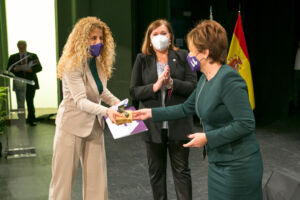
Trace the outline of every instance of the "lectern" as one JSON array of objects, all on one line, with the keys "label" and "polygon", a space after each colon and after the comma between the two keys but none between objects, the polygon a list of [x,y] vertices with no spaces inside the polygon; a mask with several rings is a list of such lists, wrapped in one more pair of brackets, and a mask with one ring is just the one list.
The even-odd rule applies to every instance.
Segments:
[{"label": "lectern", "polygon": [[[12,109],[10,90],[10,86],[7,87],[8,95],[8,115],[10,122],[10,128],[4,128],[4,132],[6,135],[6,145],[4,154],[6,159],[18,158],[31,157],[35,157],[36,155],[35,147],[32,146],[29,135],[27,129],[25,118],[25,109]],[[14,81],[18,86],[22,87],[23,86],[25,90],[27,84],[34,85],[34,81],[14,76],[11,72],[0,72],[0,77]]]}]

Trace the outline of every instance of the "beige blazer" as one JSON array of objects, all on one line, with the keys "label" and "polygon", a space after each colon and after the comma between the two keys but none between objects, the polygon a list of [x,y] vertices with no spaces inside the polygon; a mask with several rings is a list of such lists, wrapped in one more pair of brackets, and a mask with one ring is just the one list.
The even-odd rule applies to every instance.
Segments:
[{"label": "beige blazer", "polygon": [[[77,67],[74,71],[68,72],[64,74],[62,79],[63,93],[63,99],[59,107],[56,118],[56,127],[58,131],[62,130],[80,137],[87,137],[91,133],[95,120],[98,120],[102,129],[104,129],[105,124],[103,118],[106,115],[107,107],[101,105],[102,101],[108,105],[112,105],[118,100],[107,88],[107,79],[103,73],[101,73],[101,67],[99,62],[97,60],[97,68],[99,76],[103,86],[103,90],[102,94],[99,94],[96,83],[89,68],[88,64],[86,64],[81,67]],[[67,63],[71,65],[71,61]]]}]

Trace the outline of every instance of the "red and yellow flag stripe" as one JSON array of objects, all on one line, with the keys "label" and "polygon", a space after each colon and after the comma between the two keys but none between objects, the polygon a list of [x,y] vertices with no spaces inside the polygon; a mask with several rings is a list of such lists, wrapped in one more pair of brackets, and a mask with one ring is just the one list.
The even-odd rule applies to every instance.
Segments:
[{"label": "red and yellow flag stripe", "polygon": [[242,26],[241,16],[239,12],[237,21],[235,27],[234,32],[230,46],[227,59],[227,63],[234,69],[238,71],[239,73],[244,79],[247,85],[248,89],[249,99],[252,109],[256,108],[255,107],[254,91],[253,86],[252,76],[249,57],[247,49],[246,43]]}]

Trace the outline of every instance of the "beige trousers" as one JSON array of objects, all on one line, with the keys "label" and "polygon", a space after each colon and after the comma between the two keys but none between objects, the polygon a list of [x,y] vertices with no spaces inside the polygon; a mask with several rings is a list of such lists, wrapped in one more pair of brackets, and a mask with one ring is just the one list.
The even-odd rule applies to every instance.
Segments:
[{"label": "beige trousers", "polygon": [[108,196],[107,187],[107,179],[106,158],[103,131],[100,126],[98,120],[96,120],[91,134],[85,138],[78,137],[57,129],[55,134],[52,163],[52,176],[49,193],[49,200],[70,200],[72,187],[75,179],[78,166],[80,160],[82,168],[83,196],[83,200],[107,200]]}]

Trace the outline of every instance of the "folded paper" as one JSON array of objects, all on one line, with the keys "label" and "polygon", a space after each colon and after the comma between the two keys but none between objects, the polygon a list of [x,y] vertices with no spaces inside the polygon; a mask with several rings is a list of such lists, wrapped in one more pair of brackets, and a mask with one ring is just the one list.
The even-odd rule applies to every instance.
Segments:
[{"label": "folded paper", "polygon": [[[125,108],[125,111],[130,113],[129,120],[127,117],[126,120],[128,120],[129,121],[131,117],[131,123],[127,122],[126,123],[122,123],[119,125],[112,123],[110,119],[109,118],[105,116],[104,118],[114,139],[116,139],[128,136],[133,135],[144,132],[148,131],[148,129],[144,123],[143,121],[133,120],[132,119],[132,112],[136,109],[133,107],[128,107],[130,108]],[[122,118],[123,121],[125,118]]]}]

